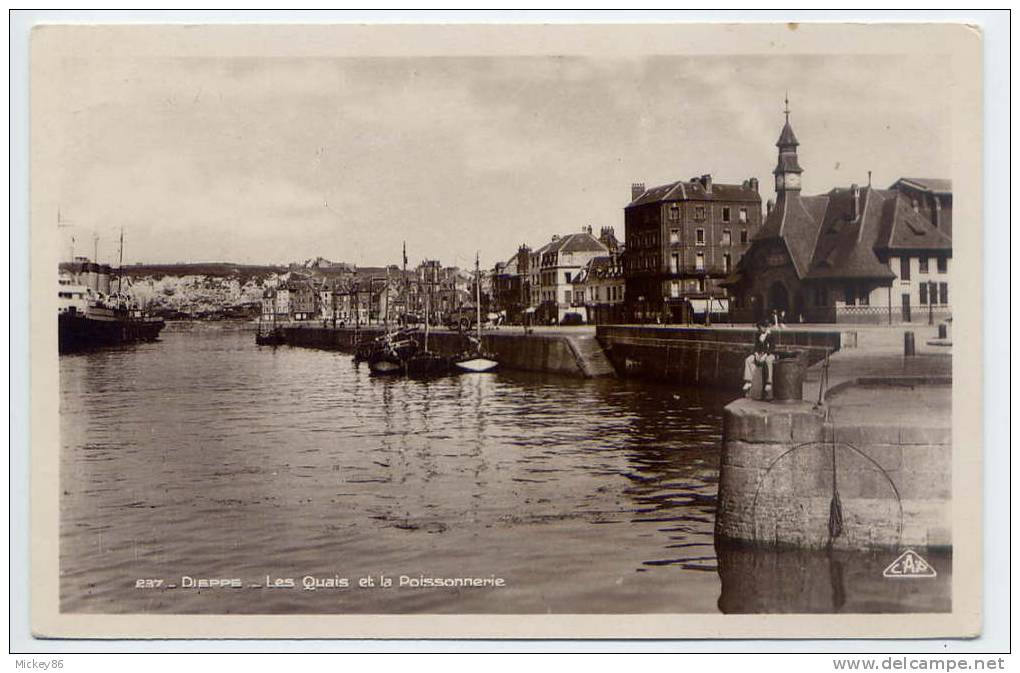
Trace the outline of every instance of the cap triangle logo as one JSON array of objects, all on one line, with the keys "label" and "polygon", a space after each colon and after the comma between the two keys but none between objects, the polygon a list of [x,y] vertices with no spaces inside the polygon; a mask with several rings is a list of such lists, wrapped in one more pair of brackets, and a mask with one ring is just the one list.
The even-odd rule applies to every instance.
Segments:
[{"label": "cap triangle logo", "polygon": [[883,572],[883,576],[887,578],[925,578],[936,577],[937,573],[932,565],[925,561],[921,556],[911,549],[908,549],[889,565]]}]

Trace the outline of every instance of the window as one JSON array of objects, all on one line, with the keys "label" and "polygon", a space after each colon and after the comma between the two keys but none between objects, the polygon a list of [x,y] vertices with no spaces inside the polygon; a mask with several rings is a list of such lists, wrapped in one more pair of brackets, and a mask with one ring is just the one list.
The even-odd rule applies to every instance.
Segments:
[{"label": "window", "polygon": [[672,298],[678,298],[680,295],[680,285],[678,281],[674,281],[670,283],[670,294]]},{"label": "window", "polygon": [[725,228],[722,232],[721,241],[721,245],[726,246],[731,245],[731,230]]},{"label": "window", "polygon": [[704,206],[696,206],[694,213],[694,219],[697,221],[704,221],[706,214]]},{"label": "window", "polygon": [[570,290],[566,290],[564,296],[565,303],[570,304],[572,300],[572,293]]},{"label": "window", "polygon": [[675,221],[680,219],[680,205],[675,203],[670,205],[669,210],[669,219]]},{"label": "window", "polygon": [[748,213],[747,208],[740,208],[738,215],[738,219],[740,223],[746,223],[748,220]]},{"label": "window", "polygon": [[680,265],[680,255],[677,253],[673,253],[671,256],[671,262],[670,271],[673,273],[678,273]]},{"label": "window", "polygon": [[940,297],[939,298],[939,303],[948,306],[949,302],[948,283],[942,282],[938,284]]},{"label": "window", "polygon": [[704,293],[706,290],[706,283],[704,278],[699,278],[697,282],[697,286],[698,290],[700,293]]},{"label": "window", "polygon": [[900,280],[906,281],[910,280],[911,276],[910,271],[910,257],[900,257]]},{"label": "window", "polygon": [[705,230],[702,228],[698,228],[695,233],[696,233],[695,239],[697,245],[705,245]]},{"label": "window", "polygon": [[695,269],[703,272],[704,268],[705,256],[703,252],[696,253]]},{"label": "window", "polygon": [[565,282],[570,284],[571,280],[571,272],[565,272]]},{"label": "window", "polygon": [[928,257],[922,256],[919,260],[919,274],[929,274],[929,261]]},{"label": "window", "polygon": [[844,287],[844,301],[846,305],[851,306],[856,305],[856,292],[852,286],[848,285],[849,286]]},{"label": "window", "polygon": [[731,255],[726,252],[723,256],[723,271],[727,273],[731,271]]},{"label": "window", "polygon": [[740,244],[744,244],[748,243],[748,232],[746,229],[742,229],[740,233]]},{"label": "window", "polygon": [[924,305],[928,303],[928,283],[924,282],[919,285],[919,304]]},{"label": "window", "polygon": [[826,305],[826,293],[824,287],[815,287],[815,306],[822,306]]},{"label": "window", "polygon": [[672,244],[676,244],[680,242],[680,234],[679,229],[670,229],[669,242]]},{"label": "window", "polygon": [[947,257],[937,257],[937,273],[943,274],[947,273]]},{"label": "window", "polygon": [[722,222],[729,222],[731,218],[731,207],[722,207]]}]

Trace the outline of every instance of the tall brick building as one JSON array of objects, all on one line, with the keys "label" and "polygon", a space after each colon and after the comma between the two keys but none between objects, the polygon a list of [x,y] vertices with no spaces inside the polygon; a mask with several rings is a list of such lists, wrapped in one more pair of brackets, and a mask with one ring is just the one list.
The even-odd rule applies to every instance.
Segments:
[{"label": "tall brick building", "polygon": [[632,200],[625,210],[626,238],[624,268],[626,283],[625,314],[628,321],[651,322],[660,319],[666,322],[684,322],[704,319],[708,310],[715,314],[726,313],[729,307],[727,291],[720,285],[733,271],[761,225],[762,219],[758,180],[752,177],[741,184],[714,184],[711,174],[647,189],[641,184],[632,184]]}]

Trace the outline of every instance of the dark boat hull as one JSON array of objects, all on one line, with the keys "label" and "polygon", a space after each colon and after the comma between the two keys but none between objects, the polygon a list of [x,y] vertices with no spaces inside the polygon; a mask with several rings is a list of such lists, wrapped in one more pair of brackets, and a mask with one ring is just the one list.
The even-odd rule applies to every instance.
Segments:
[{"label": "dark boat hull", "polygon": [[139,342],[153,341],[157,340],[166,323],[161,319],[137,318],[94,318],[72,313],[63,313],[58,315],[58,348],[61,353],[72,352]]},{"label": "dark boat hull", "polygon": [[406,376],[414,378],[423,378],[446,375],[450,373],[451,369],[451,362],[450,358],[442,356],[429,352],[421,352],[405,360],[404,365],[404,372]]}]

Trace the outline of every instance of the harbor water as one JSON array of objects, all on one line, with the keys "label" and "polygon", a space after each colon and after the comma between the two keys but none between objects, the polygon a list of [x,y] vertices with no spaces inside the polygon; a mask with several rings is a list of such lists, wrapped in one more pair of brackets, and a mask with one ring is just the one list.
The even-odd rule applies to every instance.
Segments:
[{"label": "harbor water", "polygon": [[949,610],[950,559],[928,555],[940,575],[927,583],[884,580],[881,569],[896,555],[801,553],[791,560],[766,550],[715,549],[713,531],[723,407],[733,394],[618,379],[584,380],[509,371],[422,381],[372,378],[345,353],[285,347],[256,347],[252,331],[226,323],[169,324],[160,341],[61,357],[60,597],[62,611],[78,613],[530,613],[865,612]]}]

